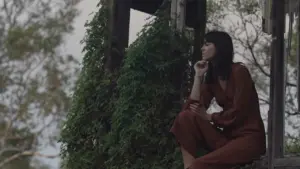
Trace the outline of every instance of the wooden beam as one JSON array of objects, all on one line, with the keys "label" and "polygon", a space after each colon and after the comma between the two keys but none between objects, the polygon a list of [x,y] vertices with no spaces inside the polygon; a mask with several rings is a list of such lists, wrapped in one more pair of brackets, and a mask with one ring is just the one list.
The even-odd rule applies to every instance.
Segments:
[{"label": "wooden beam", "polygon": [[[274,163],[273,164],[275,169],[299,169],[300,167],[300,155],[299,157],[293,156],[288,156],[284,158],[280,158],[274,159]],[[269,168],[268,167],[268,162],[266,157],[264,157],[259,160],[255,160],[252,164],[243,165],[235,169],[271,169]]]},{"label": "wooden beam", "polygon": [[207,4],[206,0],[198,0],[196,4],[197,8],[196,13],[197,13],[194,26],[194,51],[192,60],[192,64],[193,64],[197,61],[202,59],[201,47],[202,47],[204,39],[204,36],[206,28],[206,24],[207,16],[206,12]]},{"label": "wooden beam", "polygon": [[171,18],[171,22],[172,26],[176,27],[177,15],[177,0],[171,0],[171,14],[170,12]]},{"label": "wooden beam", "polygon": [[177,30],[180,32],[182,32],[183,31],[185,26],[186,12],[186,0],[172,0],[171,3],[171,22],[172,24],[175,28]]},{"label": "wooden beam", "polygon": [[108,34],[107,35],[107,45],[105,51],[105,67],[106,71],[110,71],[110,64],[111,50],[113,34],[114,15],[114,6],[115,0],[103,0],[106,2],[103,4],[107,5],[108,9],[107,27]]},{"label": "wooden beam", "polygon": [[[274,42],[276,41],[272,40],[271,46],[271,50],[270,69],[270,78],[269,99],[270,101],[268,115],[267,135],[268,141],[267,155],[268,165],[268,169],[274,169],[273,163],[274,159],[274,158],[273,147],[274,149],[273,142],[274,137],[273,130],[273,120],[274,110],[273,112],[274,106],[274,67],[275,53],[276,55],[274,48],[276,47]],[[275,12],[274,5],[272,2],[271,12],[271,16],[270,20],[274,20],[275,18]],[[275,38],[273,33],[276,31],[276,27],[273,21],[271,25],[272,26],[271,31],[273,40]]]},{"label": "wooden beam", "polygon": [[299,13],[298,11],[297,27],[298,31],[297,29],[297,37],[298,35],[297,41],[298,45],[297,43],[297,95],[298,107],[298,111],[300,111],[300,3],[298,3],[298,9]]},{"label": "wooden beam", "polygon": [[125,54],[125,48],[128,47],[129,33],[130,14],[131,0],[114,0],[113,9],[113,18],[110,20],[113,20],[111,34],[111,42],[108,46],[110,45],[110,52],[109,56],[106,57],[105,68],[107,71],[112,72],[119,69],[119,67],[120,67]]},{"label": "wooden beam", "polygon": [[285,90],[285,69],[284,42],[285,20],[284,1],[278,0],[273,0],[274,16],[274,22],[275,30],[273,33],[273,58],[274,56],[273,68],[277,71],[273,71],[273,76],[274,80],[273,89],[274,95],[273,93],[272,118],[272,128],[273,132],[272,141],[273,157],[279,158],[283,157],[284,153],[284,122],[285,118],[284,114]]},{"label": "wooden beam", "polygon": [[284,158],[278,158],[274,160],[274,166],[275,168],[282,167],[295,167],[300,168],[300,157],[286,157]]},{"label": "wooden beam", "polygon": [[177,0],[177,17],[176,26],[178,31],[182,32],[185,26],[186,10],[186,0]]}]

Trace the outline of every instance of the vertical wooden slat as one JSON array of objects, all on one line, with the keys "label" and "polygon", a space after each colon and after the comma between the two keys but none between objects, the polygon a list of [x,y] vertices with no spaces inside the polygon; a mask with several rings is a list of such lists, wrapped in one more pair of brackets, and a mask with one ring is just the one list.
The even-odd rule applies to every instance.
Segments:
[{"label": "vertical wooden slat", "polygon": [[[276,53],[274,49],[275,49],[275,42],[276,41],[272,40],[271,46],[271,50],[270,69],[270,96],[269,98],[270,102],[268,114],[268,150],[267,154],[268,158],[268,169],[274,169],[274,153],[273,139],[274,141],[273,124],[274,106],[274,62]],[[271,13],[271,20],[274,20],[275,18],[275,10],[274,5],[272,2]],[[272,22],[272,26],[271,30],[272,34],[272,38],[274,39],[274,33],[276,30],[275,22]]]},{"label": "vertical wooden slat", "polygon": [[171,0],[171,15],[170,13],[171,17],[171,22],[172,26],[176,27],[177,15],[177,0]]},{"label": "vertical wooden slat", "polygon": [[177,29],[178,31],[182,32],[185,26],[186,10],[185,11],[186,7],[186,0],[177,0],[177,15],[178,15],[176,23]]},{"label": "vertical wooden slat", "polygon": [[172,25],[176,28],[177,31],[182,32],[184,30],[185,24],[186,14],[185,16],[186,10],[186,0],[172,0],[171,3],[171,21]]},{"label": "vertical wooden slat", "polygon": [[298,8],[297,13],[298,11],[297,29],[297,37],[298,35],[297,42],[298,40],[297,49],[297,95],[298,107],[298,111],[300,111],[300,2],[298,2]]},{"label": "vertical wooden slat", "polygon": [[203,44],[205,31],[206,29],[206,19],[207,21],[206,14],[206,0],[196,0],[196,14],[197,12],[196,18],[196,22],[194,25],[194,55],[192,60],[193,64],[197,61],[202,59],[202,55],[201,48]]},{"label": "vertical wooden slat", "polygon": [[274,159],[277,158],[283,157],[284,153],[283,151],[284,145],[284,105],[285,99],[284,95],[285,91],[285,78],[284,74],[285,70],[284,47],[284,38],[285,20],[284,1],[278,0],[273,0],[272,5],[272,44],[271,63],[271,67],[270,74],[271,72],[270,83],[270,108],[268,122],[268,165],[268,169],[274,169]]},{"label": "vertical wooden slat", "polygon": [[107,44],[105,52],[105,67],[106,71],[110,71],[110,65],[109,65],[111,54],[111,49],[113,34],[114,15],[114,6],[115,0],[103,0],[108,7],[108,11],[107,26],[107,32],[108,30],[107,37]]},{"label": "vertical wooden slat", "polygon": [[107,55],[105,66],[106,70],[110,72],[115,72],[113,71],[118,70],[121,65],[125,52],[125,48],[128,47],[129,34],[130,12],[131,4],[131,0],[114,0],[113,7],[113,23],[111,23],[112,27],[111,38],[111,43],[107,46],[111,45],[110,48],[110,53],[108,57]]},{"label": "vertical wooden slat", "polygon": [[274,71],[274,93],[273,126],[273,133],[274,135],[273,139],[274,153],[274,157],[277,158],[283,157],[284,153],[284,127],[285,115],[284,111],[285,107],[285,74],[284,43],[285,21],[284,1],[280,0],[274,0],[275,18],[274,22],[275,22],[276,31],[274,34],[274,50],[275,50],[274,69],[277,71]]}]

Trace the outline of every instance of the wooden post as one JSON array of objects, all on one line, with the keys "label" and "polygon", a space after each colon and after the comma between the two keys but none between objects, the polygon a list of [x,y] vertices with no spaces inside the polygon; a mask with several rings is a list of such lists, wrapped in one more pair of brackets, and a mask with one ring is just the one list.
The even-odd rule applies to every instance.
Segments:
[{"label": "wooden post", "polygon": [[[276,56],[274,55],[276,54],[274,48],[275,48],[274,43],[276,41],[272,40],[271,46],[270,73],[270,91],[269,89],[270,94],[269,98],[270,102],[268,114],[268,126],[267,130],[268,138],[268,147],[267,151],[268,163],[268,169],[274,169],[274,157],[273,148],[274,148],[273,144],[274,136],[273,131],[274,133],[273,127],[274,103],[274,60]],[[274,20],[275,18],[275,11],[272,3],[271,12],[271,20]],[[274,22],[272,22],[272,27],[270,32],[274,33],[276,29]],[[272,35],[273,40],[275,38],[273,34]]]},{"label": "wooden post", "polygon": [[177,0],[171,0],[171,15],[170,13],[171,17],[171,22],[172,26],[176,27],[176,22],[177,18],[176,20],[177,16]]},{"label": "wooden post", "polygon": [[269,134],[268,149],[268,169],[274,169],[274,163],[275,159],[283,157],[284,153],[284,119],[285,121],[284,112],[284,105],[285,99],[284,95],[285,91],[285,75],[284,77],[285,70],[284,47],[284,40],[285,20],[284,1],[278,0],[274,0],[272,4],[272,19],[273,23],[272,30],[272,51],[271,62],[270,93],[270,109],[268,123],[269,123],[268,128]]},{"label": "wooden post", "polygon": [[106,5],[108,6],[108,10],[107,27],[108,34],[107,37],[107,45],[105,51],[105,69],[110,72],[111,53],[112,41],[113,36],[114,12],[114,6],[115,0],[104,0]]},{"label": "wooden post", "polygon": [[131,4],[131,0],[112,0],[108,0],[111,6],[113,3],[113,6],[111,10],[113,13],[112,18],[108,18],[114,23],[110,23],[111,29],[110,35],[109,36],[109,40],[110,44],[108,44],[108,46],[110,50],[107,54],[105,63],[105,67],[106,71],[113,72],[116,70],[118,70],[121,65],[123,59],[125,54],[125,48],[128,47],[129,34],[130,12]]},{"label": "wooden post", "polygon": [[275,31],[273,35],[274,39],[274,68],[277,71],[274,71],[274,93],[273,126],[273,132],[274,136],[273,139],[274,153],[274,157],[277,158],[283,157],[284,153],[284,127],[285,115],[284,111],[285,93],[285,66],[284,43],[285,21],[285,13],[284,9],[285,5],[284,1],[280,0],[274,0],[273,5],[275,12],[275,19],[273,21],[275,25]]},{"label": "wooden post", "polygon": [[[298,11],[297,9],[298,14],[297,23],[297,37],[298,35],[297,42],[297,99],[298,107],[298,111],[300,111],[300,3],[299,1],[297,5]],[[297,160],[300,161],[300,159]]]},{"label": "wooden post", "polygon": [[178,31],[182,32],[185,26],[186,10],[186,0],[177,0],[177,14],[178,16],[176,22],[176,26],[178,30]]},{"label": "wooden post", "polygon": [[173,26],[180,32],[182,32],[184,30],[185,24],[185,16],[186,4],[186,0],[172,0],[171,7],[171,17],[172,21],[171,21]]},{"label": "wooden post", "polygon": [[196,22],[194,28],[194,52],[193,56],[192,63],[193,64],[197,61],[202,59],[202,55],[201,48],[203,44],[206,27],[206,10],[207,10],[206,0],[197,0],[196,7],[197,15],[195,16],[196,18]]},{"label": "wooden post", "polygon": [[271,72],[270,83],[270,108],[268,120],[268,169],[274,169],[274,164],[275,158],[282,157],[283,155],[283,147],[284,141],[283,143],[284,133],[284,101],[285,81],[284,74],[285,70],[284,48],[284,28],[285,24],[284,9],[284,2],[280,0],[274,0],[272,3],[272,44],[271,63],[271,67],[270,74]]}]

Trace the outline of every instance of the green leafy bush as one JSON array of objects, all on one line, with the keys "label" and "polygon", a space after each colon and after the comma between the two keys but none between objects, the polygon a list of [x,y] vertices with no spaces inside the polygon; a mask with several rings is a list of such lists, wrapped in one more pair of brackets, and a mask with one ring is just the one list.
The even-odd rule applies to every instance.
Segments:
[{"label": "green leafy bush", "polygon": [[159,13],[157,18],[145,26],[137,40],[129,47],[120,72],[117,84],[115,84],[116,74],[109,74],[104,72],[104,56],[106,45],[108,12],[104,4],[91,22],[87,23],[87,35],[84,41],[85,45],[84,51],[86,52],[83,63],[83,68],[76,86],[72,103],[72,107],[62,130],[60,142],[62,143],[62,168],[67,169],[139,169],[182,168],[182,162],[178,147],[169,132],[172,123],[181,106],[182,93],[185,88],[185,78],[188,64],[190,44],[188,38],[175,32],[170,25],[169,13],[168,9]]},{"label": "green leafy bush", "polygon": [[106,145],[106,151],[108,151],[109,159],[106,164],[108,169],[162,169],[171,168],[173,169],[182,167],[181,162],[182,161],[175,141],[170,134],[169,130],[176,114],[180,111],[181,87],[183,83],[183,76],[187,67],[189,47],[189,40],[173,31],[170,25],[169,15],[162,13],[150,23],[145,26],[137,40],[129,47],[117,84],[117,88],[119,96],[115,104],[116,108],[112,117],[112,130],[105,141]]},{"label": "green leafy bush", "polygon": [[114,75],[110,74],[104,72],[104,67],[103,62],[106,45],[107,33],[107,22],[108,10],[102,1],[100,10],[95,15],[93,19],[85,25],[87,28],[87,33],[83,42],[85,43],[84,52],[86,52],[83,61],[83,67],[74,92],[71,109],[67,116],[66,121],[62,129],[60,142],[62,143],[62,168],[71,169],[81,169],[106,168],[103,166],[105,159],[105,153],[101,151],[101,146],[103,138],[108,132],[110,128],[110,118],[113,111],[110,104],[114,98],[113,95],[114,90],[113,79]]}]

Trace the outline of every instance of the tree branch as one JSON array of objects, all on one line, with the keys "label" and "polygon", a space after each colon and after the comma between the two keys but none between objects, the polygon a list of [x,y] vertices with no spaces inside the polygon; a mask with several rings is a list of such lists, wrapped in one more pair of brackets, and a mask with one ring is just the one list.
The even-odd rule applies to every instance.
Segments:
[{"label": "tree branch", "polygon": [[18,153],[16,154],[11,156],[11,157],[5,159],[1,162],[0,163],[0,168],[1,168],[8,163],[9,163],[14,160],[21,157],[26,156],[33,156],[47,158],[55,158],[59,156],[60,155],[49,155],[43,154],[39,152],[31,151],[24,151],[20,153]]}]

